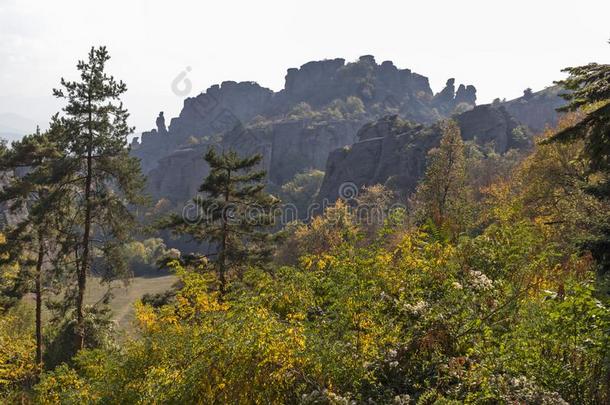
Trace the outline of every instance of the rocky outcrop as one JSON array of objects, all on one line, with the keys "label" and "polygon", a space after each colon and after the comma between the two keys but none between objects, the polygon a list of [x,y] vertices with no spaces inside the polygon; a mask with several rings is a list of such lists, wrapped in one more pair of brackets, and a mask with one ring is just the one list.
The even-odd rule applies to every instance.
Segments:
[{"label": "rocky outcrop", "polygon": [[427,78],[408,69],[398,69],[390,60],[377,64],[374,57],[370,55],[359,57],[358,62],[346,63],[344,59],[336,59],[317,62],[310,62],[304,65],[299,69],[288,69],[285,88],[279,95],[278,100],[282,103],[292,104],[300,102],[306,102],[315,108],[320,108],[336,99],[344,99],[349,96],[355,96],[360,98],[368,109],[377,108],[396,108],[406,113],[411,112],[420,121],[430,121],[436,119],[430,101],[433,94]]},{"label": "rocky outcrop", "polygon": [[[438,124],[426,126],[405,121],[396,116],[389,116],[363,126],[358,133],[359,141],[352,145],[332,151],[329,156],[322,185],[319,194],[319,202],[334,202],[339,196],[343,184],[353,183],[358,189],[375,184],[383,184],[405,196],[414,191],[417,183],[425,171],[427,151],[439,144],[441,133]],[[459,125],[464,140],[472,140],[480,144],[491,144],[499,152],[504,152],[514,144],[515,129],[519,127],[519,123],[503,108],[483,105],[454,117]]]},{"label": "rocky outcrop", "polygon": [[296,100],[309,102],[313,105],[321,105],[333,100],[328,100],[329,93],[334,93],[331,89],[339,84],[334,81],[337,71],[345,65],[345,60],[340,58],[315,62],[309,62],[303,65],[299,68],[289,68],[285,77],[285,84],[284,91],[286,98]]},{"label": "rocky outcrop", "polygon": [[[440,131],[435,126],[427,128],[420,124],[412,124],[394,117],[385,117],[375,123],[367,125],[360,130],[360,141],[352,145],[331,152],[327,162],[324,179],[319,192],[319,202],[333,202],[339,197],[343,185],[347,183],[354,183],[358,189],[367,186],[377,184],[391,184],[391,188],[405,190],[414,188],[425,167],[425,157],[428,150],[435,146],[440,138]],[[374,133],[382,136],[373,137]]]},{"label": "rocky outcrop", "polygon": [[547,125],[551,127],[555,126],[559,118],[559,113],[555,110],[567,103],[559,94],[565,91],[558,86],[552,86],[540,91],[532,93],[530,89],[526,89],[523,96],[519,98],[505,102],[499,103],[514,117],[520,122],[525,125],[532,131],[536,133],[542,132]]},{"label": "rocky outcrop", "polygon": [[448,79],[444,88],[433,97],[432,104],[441,114],[449,115],[455,112],[456,108],[465,109],[476,106],[476,88],[471,85],[466,86],[462,84],[459,85],[457,92],[455,90],[455,79],[453,78]]},{"label": "rocky outcrop", "polygon": [[[289,69],[286,75],[284,89],[276,93],[251,82],[238,83],[229,81],[210,87],[206,92],[186,99],[180,115],[172,119],[169,128],[165,127],[165,118],[162,114],[157,118],[156,129],[143,133],[140,140],[134,140],[131,146],[132,154],[141,159],[143,170],[153,182],[160,183],[161,179],[154,178],[160,171],[158,166],[174,160],[174,151],[180,155],[194,143],[215,143],[220,134],[225,134],[240,126],[247,127],[260,117],[277,124],[277,132],[283,124],[288,127],[295,125],[286,119],[287,114],[300,103],[306,103],[315,111],[321,111],[337,100],[345,101],[350,97],[356,97],[362,104],[363,112],[356,118],[349,118],[348,127],[358,128],[365,120],[371,120],[391,112],[415,122],[433,123],[453,108],[458,96],[473,101],[474,87],[466,87],[445,104],[438,99],[433,103],[433,94],[427,78],[408,69],[399,69],[389,60],[378,65],[373,56],[368,55],[348,64],[344,59],[337,59],[309,62],[298,68]],[[304,151],[315,150],[315,156],[309,156],[308,165],[318,166],[320,161],[325,161],[330,150],[343,142],[327,131],[342,131],[327,125],[316,125],[312,129],[323,131],[315,136],[310,129],[302,131],[317,146]],[[283,139],[278,138],[274,144],[284,146],[283,152],[289,150]],[[351,133],[340,137],[354,138],[355,128]],[[305,141],[298,141],[291,146],[297,148]],[[272,176],[282,176],[277,173],[271,173]]]},{"label": "rocky outcrop", "polygon": [[453,78],[448,79],[444,88],[438,93],[434,97],[433,102],[435,106],[440,106],[449,104],[453,102],[455,95],[455,79]]},{"label": "rocky outcrop", "polygon": [[460,84],[456,93],[454,100],[454,104],[457,106],[462,103],[464,103],[473,106],[476,104],[476,88],[472,85],[467,86]]},{"label": "rocky outcrop", "polygon": [[239,83],[227,81],[211,87],[206,92],[185,100],[179,117],[173,118],[168,129],[163,132],[164,120],[157,119],[157,128],[142,134],[141,141],[136,140],[131,146],[132,154],[140,159],[144,173],[147,173],[157,166],[163,157],[173,154],[177,149],[184,148],[192,138],[199,139],[231,130],[238,125],[248,122],[257,115],[263,114],[269,108],[273,92],[252,82],[245,82]]},{"label": "rocky outcrop", "polygon": [[455,116],[455,118],[461,129],[463,140],[472,140],[481,145],[493,144],[494,149],[499,153],[503,153],[511,148],[518,147],[514,131],[520,126],[520,123],[509,114],[503,106],[495,107],[489,105],[481,105],[471,110]]},{"label": "rocky outcrop", "polygon": [[203,159],[206,149],[212,146],[222,149],[233,149],[243,156],[257,154],[263,155],[262,168],[269,172],[268,181],[277,185],[282,185],[293,177],[296,173],[311,169],[324,169],[329,151],[354,143],[358,125],[349,120],[325,122],[311,122],[307,120],[294,120],[260,125],[238,126],[224,134],[221,141],[216,144],[207,143],[187,146],[179,149],[159,161],[158,166],[149,172],[148,192],[156,198],[164,197],[176,203],[184,202],[195,195],[199,186],[208,172],[208,167]]},{"label": "rocky outcrop", "polygon": [[362,123],[357,121],[347,120],[341,120],[332,122],[312,123],[306,121],[284,122],[273,125],[272,132],[272,151],[270,164],[268,168],[269,178],[274,184],[281,185],[293,178],[295,174],[310,169],[324,169],[328,155],[331,151],[354,143],[357,129]]}]

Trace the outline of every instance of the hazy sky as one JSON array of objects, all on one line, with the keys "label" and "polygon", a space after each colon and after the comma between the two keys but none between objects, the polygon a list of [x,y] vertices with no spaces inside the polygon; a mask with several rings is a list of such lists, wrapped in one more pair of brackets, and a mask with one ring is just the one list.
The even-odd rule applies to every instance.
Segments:
[{"label": "hazy sky", "polygon": [[286,68],[299,66],[308,61],[339,57],[354,61],[360,55],[373,54],[379,62],[390,59],[400,68],[409,68],[428,77],[435,93],[442,88],[447,78],[454,77],[458,83],[475,84],[479,103],[489,102],[496,97],[514,98],[522,94],[523,88],[541,89],[562,76],[561,67],[592,62],[610,63],[610,1],[432,1],[295,1],[289,0],[229,1],[67,0],[0,0],[0,113],[15,113],[44,124],[60,106],[50,95],[60,77],[75,78],[75,62],[85,57],[90,45],[107,45],[112,56],[109,71],[127,83],[129,90],[124,100],[132,115],[131,123],[140,131],[152,128],[158,111],[164,110],[168,118],[178,114],[184,97],[173,94],[170,83],[189,66],[188,78],[193,84],[191,96],[222,80],[251,80],[275,90],[282,89]]}]

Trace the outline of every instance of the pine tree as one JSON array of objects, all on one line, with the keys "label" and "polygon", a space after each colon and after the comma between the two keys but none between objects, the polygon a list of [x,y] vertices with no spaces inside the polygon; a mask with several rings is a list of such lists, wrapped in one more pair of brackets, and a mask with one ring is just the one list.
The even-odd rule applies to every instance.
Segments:
[{"label": "pine tree", "polygon": [[[7,231],[7,243],[2,245],[3,261],[22,263],[24,285],[33,281],[36,306],[35,322],[36,346],[36,361],[42,370],[43,351],[42,344],[42,305],[44,284],[46,283],[44,272],[50,258],[51,251],[56,250],[61,237],[57,232],[65,221],[63,210],[69,202],[65,198],[64,185],[56,179],[56,168],[54,164],[60,156],[60,152],[50,140],[48,134],[35,133],[13,144],[10,150],[4,150],[0,157],[0,169],[12,172],[27,168],[27,172],[21,176],[12,176],[11,180],[0,193],[0,201],[7,202],[12,210],[17,212],[20,219],[19,223]],[[33,267],[34,273],[29,272]]]},{"label": "pine tree", "polygon": [[[584,139],[586,144],[586,151],[591,170],[604,172],[606,174],[610,174],[610,65],[593,63],[584,66],[567,68],[562,70],[570,74],[568,79],[556,82],[569,91],[561,95],[570,102],[558,110],[563,111],[576,111],[583,108],[586,113],[585,118],[575,125],[559,132],[552,137],[551,141],[570,141],[574,139]],[[610,194],[610,190],[603,190],[605,194]],[[604,186],[608,185],[607,181]]]},{"label": "pine tree", "polygon": [[196,208],[196,215],[188,218],[175,216],[164,226],[173,229],[174,233],[189,235],[199,242],[208,242],[216,248],[214,264],[219,282],[219,291],[222,296],[226,293],[228,275],[240,277],[245,266],[267,263],[271,258],[273,237],[268,229],[274,224],[275,210],[279,202],[276,198],[264,192],[266,172],[255,168],[263,160],[261,155],[242,158],[233,150],[219,154],[211,147],[204,157],[210,168],[210,172],[198,190],[205,195],[195,197],[193,201]]},{"label": "pine tree", "polygon": [[137,159],[130,157],[127,147],[127,136],[134,130],[126,124],[129,115],[119,98],[128,90],[124,83],[105,73],[106,64],[110,57],[105,47],[90,49],[87,61],[78,61],[77,68],[80,73],[80,81],[61,80],[62,88],[53,90],[54,96],[67,101],[62,117],[56,116],[52,123],[57,142],[65,157],[64,167],[74,180],[71,190],[81,226],[76,232],[79,236],[75,252],[79,262],[77,266],[76,323],[77,347],[82,348],[85,344],[84,311],[84,299],[87,277],[91,267],[92,255],[92,243],[96,243],[104,258],[104,277],[108,279],[126,271],[125,262],[120,254],[120,248],[130,236],[132,228],[136,225],[134,215],[129,209],[130,204],[143,203],[142,192],[144,182]]},{"label": "pine tree", "polygon": [[[588,191],[606,204],[610,204],[610,65],[604,64],[592,63],[584,66],[570,67],[563,70],[571,75],[565,80],[557,82],[563,87],[570,91],[562,95],[569,103],[559,110],[564,111],[582,111],[586,114],[581,121],[572,126],[560,131],[545,142],[568,142],[578,139],[585,140],[585,158],[588,164],[590,180],[585,187]],[[600,265],[602,274],[610,272],[610,213],[604,219],[591,225],[590,229],[594,232],[592,236],[583,241],[583,246],[590,251]]]}]

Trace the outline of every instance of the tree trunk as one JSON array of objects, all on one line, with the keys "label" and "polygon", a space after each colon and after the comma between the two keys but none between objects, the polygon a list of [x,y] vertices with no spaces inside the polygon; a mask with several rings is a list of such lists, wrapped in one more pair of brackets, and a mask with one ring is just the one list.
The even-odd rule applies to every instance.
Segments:
[{"label": "tree trunk", "polygon": [[36,268],[35,293],[36,297],[35,331],[36,337],[36,360],[40,373],[43,367],[42,350],[42,321],[41,317],[42,313],[42,269],[44,257],[44,247],[42,239],[42,232],[39,231],[38,238],[39,247]]},{"label": "tree trunk", "polygon": [[229,190],[230,189],[231,173],[229,170],[227,174],[228,178],[224,196],[225,204],[224,211],[221,216],[222,220],[222,231],[221,250],[219,253],[219,278],[220,284],[219,289],[221,299],[224,295],[226,290],[226,258],[227,238],[228,234],[227,221],[226,217],[227,213],[226,210],[230,199]]},{"label": "tree trunk", "polygon": [[84,297],[86,286],[86,280],[89,263],[89,250],[91,227],[91,215],[92,211],[91,202],[92,166],[93,161],[92,154],[93,133],[91,128],[92,122],[91,104],[89,102],[89,112],[88,145],[86,163],[85,194],[85,209],[84,230],[82,243],[83,249],[82,259],[80,268],[78,272],[78,286],[77,309],[77,329],[76,340],[77,348],[83,349],[85,345],[84,306]]}]

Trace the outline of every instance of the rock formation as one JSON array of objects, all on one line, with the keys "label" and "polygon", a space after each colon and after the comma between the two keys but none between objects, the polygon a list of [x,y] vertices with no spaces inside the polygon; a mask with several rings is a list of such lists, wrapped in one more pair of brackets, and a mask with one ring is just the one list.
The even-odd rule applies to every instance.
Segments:
[{"label": "rock formation", "polygon": [[565,100],[558,95],[564,91],[559,86],[552,86],[540,91],[531,93],[531,89],[526,89],[523,96],[516,99],[501,103],[511,115],[523,124],[527,126],[534,132],[541,132],[548,125],[552,127],[556,124],[559,117],[556,109],[566,104]]},{"label": "rock formation", "polygon": [[[132,154],[141,160],[144,173],[148,172],[157,166],[163,157],[168,156],[178,149],[187,146],[187,141],[192,137],[201,138],[230,130],[238,124],[248,122],[256,115],[263,114],[269,104],[273,92],[252,82],[223,82],[220,86],[214,85],[205,92],[194,97],[185,99],[183,108],[179,116],[172,119],[169,128],[164,133],[158,128],[142,134],[141,141],[136,147],[132,147]],[[157,118],[157,127],[161,123]]]},{"label": "rock formation", "polygon": [[457,91],[455,96],[454,103],[456,106],[462,103],[465,103],[474,106],[476,103],[476,88],[471,85],[465,86],[461,83]]},{"label": "rock formation", "polygon": [[[476,88],[471,85],[466,86],[462,84],[459,85],[457,92],[455,90],[455,79],[453,78],[448,79],[444,88],[438,93],[434,97],[432,101],[433,106],[443,115],[450,115],[455,112],[459,105],[461,109],[473,107],[476,105]],[[465,105],[465,107],[461,107],[460,105]]]},{"label": "rock formation", "polygon": [[514,131],[521,124],[509,114],[503,106],[495,107],[488,105],[481,105],[471,110],[458,115],[455,118],[460,127],[462,134],[463,140],[473,140],[480,145],[493,144],[494,149],[500,153],[505,153],[509,148],[519,147],[516,143],[518,140],[514,139]]},{"label": "rock formation", "polygon": [[[333,202],[338,198],[341,185],[347,183],[353,183],[359,188],[376,184],[384,184],[394,190],[407,195],[413,191],[425,170],[427,152],[438,145],[442,133],[437,124],[426,126],[405,121],[396,116],[388,116],[363,126],[358,132],[358,141],[352,145],[335,150],[330,153],[325,171],[325,176],[319,194],[319,201]],[[480,144],[491,144],[499,152],[503,152],[514,144],[513,135],[519,124],[504,108],[482,105],[455,117],[465,140],[472,140]]]},{"label": "rock formation", "polygon": [[[351,63],[338,59],[310,62],[287,71],[284,89],[276,93],[253,82],[227,82],[209,87],[204,93],[186,99],[179,116],[172,119],[167,129],[162,112],[157,119],[157,128],[142,134],[141,142],[133,141],[131,153],[141,159],[143,169],[148,177],[148,189],[155,198],[167,198],[179,205],[193,196],[208,170],[202,157],[209,146],[234,149],[243,154],[262,153],[269,180],[274,186],[281,186],[299,172],[309,169],[327,169],[321,195],[330,199],[336,198],[336,187],[344,181],[353,181],[360,186],[388,182],[401,189],[412,190],[425,165],[425,154],[438,140],[438,132],[432,124],[443,118],[456,114],[465,138],[484,144],[491,143],[500,153],[510,148],[523,146],[513,134],[521,122],[536,131],[556,121],[555,108],[562,102],[555,91],[548,90],[497,105],[476,107],[476,89],[471,85],[456,85],[454,79],[449,79],[444,89],[434,96],[427,78],[408,69],[398,69],[390,60],[378,64],[372,56],[366,55]],[[350,101],[357,111],[340,111]]]},{"label": "rock formation", "polygon": [[[273,123],[267,123],[263,125],[238,126],[224,134],[222,140],[215,146],[221,149],[232,149],[245,156],[260,153],[263,157],[262,168],[268,172],[268,179],[272,184],[281,185],[290,180],[296,173],[311,169],[324,169],[329,151],[351,144],[355,141],[354,135],[360,123],[349,120],[341,120],[329,122],[310,122],[306,120],[286,120]],[[198,144],[180,148],[168,156],[161,159],[156,167],[149,172],[148,192],[156,198],[164,197],[176,203],[184,202],[195,194],[203,179],[209,171],[202,158],[210,144]]]},{"label": "rock formation", "polygon": [[158,133],[162,133],[163,134],[167,133],[167,130],[165,122],[164,113],[162,112],[160,112],[158,117],[156,121],[157,131]]},{"label": "rock formation", "polygon": [[[452,91],[446,100],[434,97],[427,78],[408,69],[399,69],[389,60],[378,65],[373,56],[367,55],[347,64],[343,58],[305,63],[299,68],[288,69],[284,89],[276,93],[251,82],[238,83],[229,81],[211,87],[205,92],[185,100],[179,116],[172,119],[167,129],[162,112],[156,120],[157,128],[142,134],[140,142],[134,140],[130,152],[141,159],[143,171],[148,177],[148,188],[154,197],[163,197],[179,202],[191,197],[207,171],[202,155],[209,146],[230,147],[244,154],[254,151],[263,153],[270,181],[279,186],[292,178],[299,171],[314,168],[321,169],[325,167],[328,154],[334,149],[352,144],[356,139],[356,131],[364,123],[390,113],[415,122],[431,124],[454,110],[457,99],[474,102],[474,86],[460,87],[457,95]],[[344,105],[350,100],[360,105],[358,113],[338,113],[336,104]],[[304,105],[313,112],[311,116],[292,116],[293,108]]]}]

